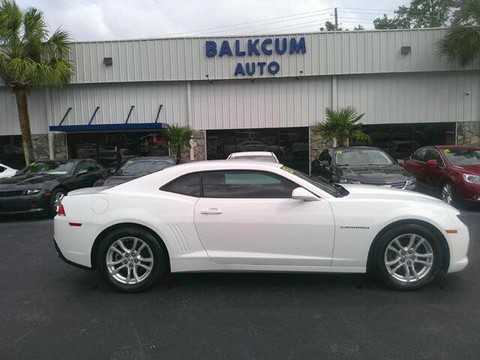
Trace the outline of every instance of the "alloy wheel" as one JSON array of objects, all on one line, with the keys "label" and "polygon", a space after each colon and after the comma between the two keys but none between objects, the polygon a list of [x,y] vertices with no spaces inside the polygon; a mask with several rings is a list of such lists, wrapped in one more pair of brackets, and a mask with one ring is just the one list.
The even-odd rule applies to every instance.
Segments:
[{"label": "alloy wheel", "polygon": [[454,193],[452,185],[449,183],[447,183],[443,185],[442,190],[442,200],[448,204],[452,204],[454,196]]},{"label": "alloy wheel", "polygon": [[151,273],[153,268],[154,262],[153,252],[147,243],[136,237],[123,237],[114,242],[109,248],[106,255],[106,266],[110,275],[117,281],[123,284],[128,285],[138,284],[147,278]]},{"label": "alloy wheel", "polygon": [[391,277],[403,283],[415,283],[422,279],[431,272],[434,261],[434,255],[432,247],[428,241],[423,237],[417,234],[403,234],[393,239],[388,245],[384,254],[384,263],[387,270]]}]

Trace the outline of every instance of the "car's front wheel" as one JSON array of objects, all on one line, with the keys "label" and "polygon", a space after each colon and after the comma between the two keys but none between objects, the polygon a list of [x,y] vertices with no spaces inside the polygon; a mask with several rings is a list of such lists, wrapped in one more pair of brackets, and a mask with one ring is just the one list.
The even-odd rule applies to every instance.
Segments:
[{"label": "car's front wheel", "polygon": [[441,199],[445,202],[450,205],[454,205],[456,199],[454,187],[452,183],[448,181],[443,184],[441,191]]},{"label": "car's front wheel", "polygon": [[162,247],[154,236],[148,232],[142,229],[134,227],[124,227],[116,230],[110,233],[104,238],[99,247],[97,255],[97,266],[104,277],[115,289],[126,292],[137,292],[144,291],[155,285],[155,284],[167,268],[166,254]]},{"label": "car's front wheel", "polygon": [[431,282],[437,275],[441,269],[443,255],[440,240],[432,231],[425,227],[415,224],[409,224],[407,225],[399,225],[387,231],[374,246],[373,253],[373,264],[374,270],[377,276],[383,283],[392,288],[399,290],[415,290],[425,286]]}]

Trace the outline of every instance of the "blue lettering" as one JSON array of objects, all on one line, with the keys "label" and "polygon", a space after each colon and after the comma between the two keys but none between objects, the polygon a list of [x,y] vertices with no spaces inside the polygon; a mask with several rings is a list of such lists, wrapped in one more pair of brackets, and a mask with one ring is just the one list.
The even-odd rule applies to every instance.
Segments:
[{"label": "blue lettering", "polygon": [[224,55],[234,56],[233,55],[233,54],[229,44],[227,40],[224,40],[222,43],[219,53],[219,57],[221,57]]},{"label": "blue lettering", "polygon": [[264,40],[261,45],[262,52],[266,55],[272,55],[273,52],[272,49],[268,49],[267,46],[272,44],[272,39],[270,38],[268,38]]},{"label": "blue lettering", "polygon": [[256,41],[248,40],[247,44],[248,46],[248,55],[251,56],[254,54],[258,56],[260,56],[260,53],[257,47],[259,42],[259,39],[254,40]]},{"label": "blue lettering", "polygon": [[281,39],[282,40],[282,42],[283,48],[280,47],[280,40],[279,38],[276,38],[275,41],[275,52],[280,55],[282,55],[286,52],[287,48],[287,39],[285,38]]},{"label": "blue lettering", "polygon": [[241,51],[240,46],[240,40],[236,40],[235,43],[235,52],[236,56],[245,56],[245,51]]},{"label": "blue lettering", "polygon": [[263,75],[264,73],[264,67],[266,66],[266,62],[258,62],[257,64],[260,70],[260,75]]},{"label": "blue lettering", "polygon": [[280,70],[280,66],[277,62],[273,61],[274,62],[269,63],[267,67],[268,72],[272,75],[275,75]]},{"label": "blue lettering", "polygon": [[300,52],[302,52],[302,54],[305,54],[306,52],[305,38],[303,37],[299,39],[298,44],[297,41],[294,37],[290,41],[290,49],[289,53],[292,54],[295,52],[298,54]]},{"label": "blue lettering", "polygon": [[209,57],[214,57],[217,53],[217,46],[215,42],[216,41],[206,41],[206,56]]},{"label": "blue lettering", "polygon": [[245,72],[241,63],[237,63],[235,71],[234,76],[243,75],[244,77],[245,73]]},{"label": "blue lettering", "polygon": [[246,63],[246,73],[251,76],[255,73],[255,63]]}]

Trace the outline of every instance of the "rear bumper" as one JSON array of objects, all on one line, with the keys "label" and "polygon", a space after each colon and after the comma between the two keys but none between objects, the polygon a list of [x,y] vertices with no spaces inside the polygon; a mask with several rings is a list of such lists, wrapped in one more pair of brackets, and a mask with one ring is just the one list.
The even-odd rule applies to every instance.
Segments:
[{"label": "rear bumper", "polygon": [[57,256],[61,259],[66,263],[82,269],[89,270],[93,270],[93,268],[81,265],[77,263],[71,261],[65,258],[65,257],[61,251],[54,237],[53,239],[54,245]]}]

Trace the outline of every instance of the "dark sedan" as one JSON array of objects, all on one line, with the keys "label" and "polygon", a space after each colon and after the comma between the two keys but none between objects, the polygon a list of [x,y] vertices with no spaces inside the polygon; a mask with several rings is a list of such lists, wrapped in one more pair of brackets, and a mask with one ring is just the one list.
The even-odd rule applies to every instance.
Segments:
[{"label": "dark sedan", "polygon": [[176,165],[176,161],[173,157],[166,156],[160,157],[138,157],[129,160],[110,177],[106,179],[102,179],[96,182],[94,186],[114,186],[134,179],[172,166]]},{"label": "dark sedan", "polygon": [[473,204],[480,203],[480,147],[466,146],[432,146],[419,149],[404,161],[404,167],[413,174],[415,175],[419,184],[439,194],[442,200],[450,204],[463,202]]},{"label": "dark sedan", "polygon": [[14,176],[10,178],[0,180],[0,214],[37,213],[47,214],[55,217],[60,200],[70,191],[81,188],[90,187],[98,180],[108,176],[109,172],[95,161],[88,159],[80,159],[78,160],[50,161],[39,161],[31,164],[20,171]]},{"label": "dark sedan", "polygon": [[401,189],[412,190],[415,186],[416,181],[414,176],[400,166],[386,153],[380,149],[372,147],[339,147],[337,148],[329,148],[323,151],[316,160],[312,161],[312,175],[328,183],[339,183],[362,184],[376,185]]}]

